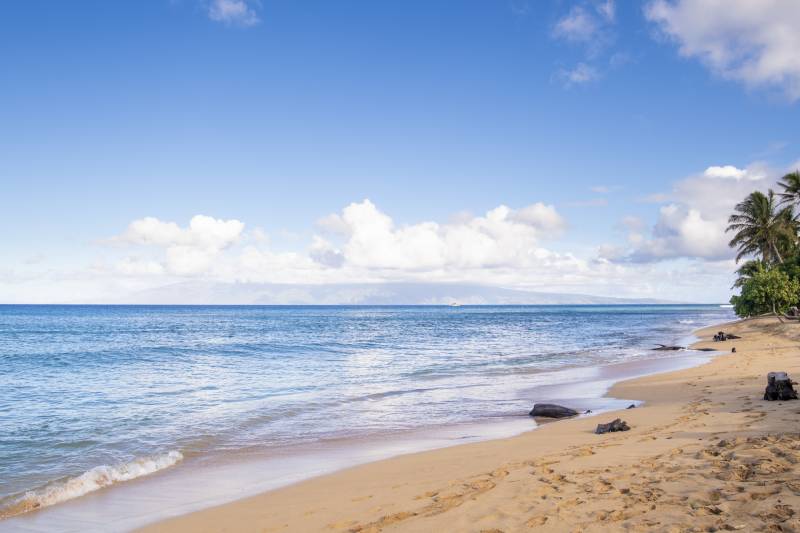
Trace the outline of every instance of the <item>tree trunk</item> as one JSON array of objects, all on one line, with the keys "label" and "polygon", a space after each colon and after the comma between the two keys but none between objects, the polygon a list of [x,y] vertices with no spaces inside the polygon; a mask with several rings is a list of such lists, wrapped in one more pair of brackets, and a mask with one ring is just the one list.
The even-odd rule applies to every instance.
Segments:
[{"label": "tree trunk", "polygon": [[773,249],[776,256],[779,264],[783,264],[783,260],[781,255],[778,250],[777,245],[774,245],[773,243]]}]

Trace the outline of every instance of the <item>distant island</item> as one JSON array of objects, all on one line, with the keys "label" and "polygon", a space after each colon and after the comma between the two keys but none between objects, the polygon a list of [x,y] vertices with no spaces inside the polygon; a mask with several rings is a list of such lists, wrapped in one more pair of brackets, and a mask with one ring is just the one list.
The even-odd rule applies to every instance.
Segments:
[{"label": "distant island", "polygon": [[365,283],[317,285],[307,284],[269,284],[206,282],[197,281],[177,283],[107,300],[78,303],[193,305],[431,305],[564,305],[609,304],[675,304],[684,302],[644,298],[620,298],[580,294],[537,292],[475,284],[426,283]]}]

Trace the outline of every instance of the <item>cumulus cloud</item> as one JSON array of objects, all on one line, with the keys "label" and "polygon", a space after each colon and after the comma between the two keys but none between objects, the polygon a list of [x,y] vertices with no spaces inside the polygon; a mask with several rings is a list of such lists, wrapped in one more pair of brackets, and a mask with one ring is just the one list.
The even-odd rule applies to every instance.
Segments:
[{"label": "cumulus cloud", "polygon": [[[655,262],[669,259],[686,258],[716,261],[730,259],[734,254],[727,245],[729,238],[725,233],[728,217],[737,203],[755,189],[765,190],[775,182],[769,169],[755,163],[745,169],[729,165],[708,167],[705,171],[677,182],[670,194],[658,198],[667,204],[659,208],[657,221],[652,228],[649,235],[645,235],[640,219],[631,217],[625,224],[628,229],[628,251],[623,254],[617,253],[613,259],[635,262]],[[610,257],[606,250],[603,257]]]},{"label": "cumulus cloud", "polygon": [[800,24],[800,2],[794,0],[680,0],[652,0],[645,8],[645,16],[656,25],[664,35],[678,44],[680,55],[697,58],[718,75],[743,82],[750,86],[766,86],[781,89],[792,101],[800,98],[800,36],[796,29]]},{"label": "cumulus cloud", "polygon": [[161,246],[181,245],[214,248],[224,248],[236,242],[241,235],[245,225],[238,220],[232,219],[227,221],[203,215],[196,215],[190,221],[188,227],[182,228],[173,222],[164,222],[154,217],[147,217],[133,221],[122,235],[113,238],[113,241],[147,245],[151,244]]},{"label": "cumulus cloud", "polygon": [[269,249],[267,239],[259,240],[244,232],[244,224],[237,220],[224,220],[202,215],[194,216],[184,228],[174,222],[147,217],[133,221],[124,232],[109,241],[115,244],[141,247],[156,254],[142,259],[125,258],[117,263],[116,273],[129,276],[166,275],[176,277],[203,277],[227,281],[314,282],[341,281],[349,279],[371,280],[403,279],[434,275],[453,281],[463,280],[467,271],[484,269],[511,272],[517,269],[534,269],[561,262],[574,263],[573,257],[548,251],[540,246],[540,240],[559,236],[567,224],[553,205],[536,203],[516,209],[501,205],[480,216],[463,214],[445,223],[426,221],[400,226],[368,199],[347,206],[339,212],[319,220],[317,226],[329,233],[330,239],[315,234],[305,252],[277,252]]},{"label": "cumulus cloud", "polygon": [[[677,198],[693,194],[688,183],[683,191],[677,185],[673,193],[677,207],[664,210],[657,229],[646,235],[640,220],[632,218],[622,221],[629,238],[625,245],[607,245],[578,254],[550,249],[545,244],[562,236],[567,223],[555,207],[541,202],[514,208],[502,204],[479,215],[462,212],[443,221],[423,220],[401,225],[369,200],[355,202],[323,220],[317,227],[333,229],[324,236],[314,235],[295,250],[273,250],[267,238],[255,239],[242,222],[198,215],[185,224],[149,217],[135,220],[102,251],[111,257],[98,257],[89,269],[78,272],[33,271],[28,267],[0,272],[0,295],[13,302],[28,295],[29,301],[80,301],[154,288],[185,281],[237,283],[310,284],[404,282],[440,282],[477,283],[511,288],[610,295],[655,296],[692,299],[713,282],[719,295],[729,289],[731,268],[719,269],[706,259],[695,257],[689,264],[676,253],[661,253],[664,249],[706,254],[715,231],[694,228],[697,218],[687,212],[695,206],[679,204]],[[697,276],[680,277],[688,268],[697,269]],[[698,211],[701,222],[711,220],[704,209]],[[677,238],[669,232],[672,227],[682,229]],[[699,174],[700,180],[721,180]],[[753,183],[729,178],[733,184]],[[660,261],[671,256],[675,261]]]},{"label": "cumulus cloud", "polygon": [[726,219],[708,218],[698,209],[676,204],[669,204],[660,208],[658,220],[652,231],[652,238],[646,239],[636,232],[629,237],[636,248],[630,256],[631,261],[652,261],[682,257],[689,257],[715,260],[727,258],[730,254],[724,232],[726,225]]},{"label": "cumulus cloud", "polygon": [[260,21],[258,13],[248,0],[212,0],[208,6],[208,15],[211,20],[229,25],[241,26],[246,27],[257,25]]},{"label": "cumulus cloud", "polygon": [[333,244],[319,236],[314,235],[309,251],[309,255],[311,259],[322,265],[335,268],[341,267],[345,260],[344,256],[340,250],[336,248]]},{"label": "cumulus cloud", "polygon": [[333,213],[319,219],[316,224],[319,229],[325,233],[337,235],[346,235],[349,231],[348,225],[338,213]]},{"label": "cumulus cloud", "polygon": [[457,268],[476,268],[500,266],[524,265],[536,260],[537,242],[542,236],[552,236],[564,229],[565,222],[553,206],[537,203],[516,210],[502,205],[487,212],[484,216],[472,217],[444,224],[430,221],[397,227],[391,217],[381,211],[368,199],[345,207],[342,212],[324,219],[348,235],[342,247],[343,263],[355,267],[379,269],[422,270]]},{"label": "cumulus cloud", "polygon": [[[165,270],[175,275],[195,275],[206,271],[221,251],[238,242],[244,229],[244,224],[237,220],[223,220],[203,215],[196,215],[190,221],[188,227],[182,228],[174,222],[165,222],[153,217],[147,217],[131,222],[124,233],[111,239],[113,243],[148,245],[165,248],[166,257]],[[129,274],[142,269],[141,265],[135,269],[132,262],[121,264],[121,272]],[[154,270],[150,265],[149,270]]]},{"label": "cumulus cloud", "polygon": [[724,166],[712,166],[707,168],[704,172],[704,176],[711,178],[715,178],[741,180],[757,181],[762,180],[766,175],[754,168],[747,170],[743,169],[739,169],[731,165],[726,165]]}]

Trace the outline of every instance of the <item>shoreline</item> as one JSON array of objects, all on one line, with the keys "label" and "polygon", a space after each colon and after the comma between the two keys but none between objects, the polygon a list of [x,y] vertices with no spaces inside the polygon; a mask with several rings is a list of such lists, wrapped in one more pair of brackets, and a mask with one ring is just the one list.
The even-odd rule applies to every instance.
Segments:
[{"label": "shoreline", "polygon": [[[43,531],[73,523],[75,531],[126,531],[238,501],[355,467],[391,459],[400,456],[423,453],[475,443],[506,439],[536,430],[553,421],[530,418],[526,412],[517,416],[507,415],[440,427],[425,427],[368,437],[346,438],[306,445],[289,453],[284,449],[276,449],[277,455],[257,458],[225,455],[218,457],[189,457],[175,467],[25,513],[12,516],[0,521],[0,530],[16,529]],[[582,410],[589,408],[594,412],[581,418],[598,416],[640,401],[634,398],[613,398],[608,393],[615,383],[702,364],[713,357],[713,353],[691,352],[671,352],[665,355],[585,367],[577,366],[542,372],[539,378],[553,379],[561,383],[553,393],[551,384],[523,389],[522,395],[538,396],[540,401],[561,401]],[[236,480],[237,485],[234,489],[224,482],[222,492],[184,490],[198,485],[215,486],[221,480]],[[126,508],[125,513],[109,516],[103,508]],[[147,502],[151,492],[168,493],[165,498]],[[687,335],[680,337],[681,343],[695,337]],[[142,521],[142,514],[150,517]],[[113,526],[105,521],[113,519]]]},{"label": "shoreline", "polygon": [[[800,341],[800,333],[769,318],[728,324],[727,329],[742,335],[743,339],[714,344],[708,340],[720,326],[713,326],[696,331],[701,340],[692,346],[727,349],[737,345],[737,354],[721,354],[701,366],[624,381],[613,386],[608,395],[644,400],[642,408],[550,423],[517,436],[404,455],[356,466],[237,501],[152,524],[140,530],[168,532],[230,530],[342,531],[515,530],[536,526],[547,532],[576,528],[601,531],[609,527],[662,528],[690,531],[701,523],[740,529],[771,524],[781,527],[798,523],[790,506],[800,503],[800,487],[780,478],[792,475],[795,454],[800,461],[800,436],[784,434],[788,422],[800,422],[800,407],[785,408],[782,402],[760,402],[767,370],[785,370],[791,375],[800,373],[800,362],[793,361],[789,353]],[[595,425],[620,415],[633,427],[629,432],[594,436]],[[719,460],[719,450],[733,448],[726,461]],[[758,456],[769,443],[768,458]],[[773,486],[771,493],[757,487]],[[755,456],[747,462],[739,458]]]},{"label": "shoreline", "polygon": [[[96,520],[97,530],[105,530],[110,524],[100,519],[114,519],[113,531],[124,531],[235,502],[352,468],[387,460],[400,456],[424,453],[475,443],[506,439],[530,432],[550,422],[529,418],[526,411],[525,416],[507,415],[444,427],[424,427],[398,433],[343,440],[339,443],[323,442],[297,454],[281,455],[270,460],[239,459],[227,457],[210,468],[202,461],[210,458],[190,457],[177,467],[178,475],[171,469],[123,483],[95,492],[0,521],[0,531],[20,527],[26,530],[44,530],[74,522],[76,531],[90,529],[92,519]],[[584,367],[578,366],[543,372],[538,376],[561,383],[552,394],[546,392],[552,385],[540,385],[524,389],[523,395],[541,401],[562,401],[582,411],[590,407],[593,417],[639,401],[636,397],[613,397],[609,392],[615,383],[698,365],[708,361],[714,354],[695,352],[677,352],[658,356]],[[225,493],[200,495],[191,491],[181,502],[168,496],[155,509],[153,505],[140,506],[138,514],[148,516],[148,520],[131,520],[130,507],[135,507],[154,492],[180,492],[182,484],[193,487],[197,484],[214,485],[224,478],[240,481],[234,490],[229,485]],[[126,515],[103,513],[104,508],[126,508]],[[680,344],[688,344],[693,334],[676,337]],[[278,477],[272,474],[275,467],[281,463]],[[197,468],[205,470],[194,477]],[[254,476],[253,470],[262,471]]]}]

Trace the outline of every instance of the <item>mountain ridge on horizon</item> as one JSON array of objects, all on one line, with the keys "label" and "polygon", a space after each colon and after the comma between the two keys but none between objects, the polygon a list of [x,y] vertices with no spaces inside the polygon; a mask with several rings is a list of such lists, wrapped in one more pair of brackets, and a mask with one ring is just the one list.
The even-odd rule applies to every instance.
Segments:
[{"label": "mountain ridge on horizon", "polygon": [[541,292],[465,283],[352,283],[319,285],[305,284],[237,283],[187,281],[139,291],[119,298],[96,300],[87,303],[106,304],[198,305],[449,305],[582,305],[617,304],[673,304],[694,303],[652,298],[625,298],[572,293]]}]

